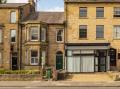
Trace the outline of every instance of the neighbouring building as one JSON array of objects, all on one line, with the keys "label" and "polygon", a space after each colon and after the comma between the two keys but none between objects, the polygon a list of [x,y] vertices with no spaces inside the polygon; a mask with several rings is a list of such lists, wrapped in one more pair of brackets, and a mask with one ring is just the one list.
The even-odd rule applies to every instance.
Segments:
[{"label": "neighbouring building", "polygon": [[66,23],[65,32],[65,40],[66,60],[66,68],[67,72],[104,72],[112,70],[120,70],[120,0],[65,0],[65,19]]},{"label": "neighbouring building", "polygon": [[33,69],[37,70],[42,68],[43,66],[54,67],[58,70],[64,70],[69,73],[92,72],[102,72],[120,70],[120,13],[120,0],[64,0],[64,12],[37,12],[35,9],[35,4],[34,0],[29,0],[29,3],[12,3],[0,4],[0,67],[4,69],[9,69],[13,70],[22,69]]}]

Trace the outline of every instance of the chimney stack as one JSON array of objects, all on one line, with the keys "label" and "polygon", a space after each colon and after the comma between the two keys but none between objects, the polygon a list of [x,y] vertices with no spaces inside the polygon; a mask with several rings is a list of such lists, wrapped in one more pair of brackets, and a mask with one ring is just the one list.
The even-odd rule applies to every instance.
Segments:
[{"label": "chimney stack", "polygon": [[31,6],[31,10],[34,11],[35,11],[35,6],[36,8],[35,3],[35,1],[33,0],[28,0],[28,2]]},{"label": "chimney stack", "polygon": [[35,1],[33,0],[28,0],[28,3],[31,3],[29,4],[34,5],[35,3]]}]

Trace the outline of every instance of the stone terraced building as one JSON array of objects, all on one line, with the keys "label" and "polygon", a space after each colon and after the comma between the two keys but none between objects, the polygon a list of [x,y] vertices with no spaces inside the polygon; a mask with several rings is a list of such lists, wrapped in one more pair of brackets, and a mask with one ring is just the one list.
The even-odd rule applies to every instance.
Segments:
[{"label": "stone terraced building", "polygon": [[64,0],[64,12],[37,12],[35,9],[35,4],[34,0],[29,0],[29,3],[12,3],[0,4],[0,68],[13,70],[24,69],[35,69],[35,70],[39,69],[43,66],[47,66],[54,67],[58,70],[64,70],[69,73],[92,72],[103,72],[116,70],[120,70],[120,0]]}]

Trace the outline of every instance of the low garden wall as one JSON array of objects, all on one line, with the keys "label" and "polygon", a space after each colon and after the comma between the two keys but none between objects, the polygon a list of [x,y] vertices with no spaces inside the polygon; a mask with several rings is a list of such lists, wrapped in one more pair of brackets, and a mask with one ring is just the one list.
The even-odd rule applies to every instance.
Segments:
[{"label": "low garden wall", "polygon": [[107,72],[110,77],[115,81],[120,81],[120,72],[118,71],[109,71]]},{"label": "low garden wall", "polygon": [[41,78],[40,74],[0,74],[0,81],[32,81],[36,80],[37,81],[42,80],[42,76]]}]

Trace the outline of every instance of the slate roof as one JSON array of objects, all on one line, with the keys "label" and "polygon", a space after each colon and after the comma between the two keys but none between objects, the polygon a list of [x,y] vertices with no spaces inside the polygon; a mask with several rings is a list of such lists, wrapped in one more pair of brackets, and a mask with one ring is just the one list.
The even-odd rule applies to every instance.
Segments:
[{"label": "slate roof", "polygon": [[25,22],[29,21],[27,22],[36,22],[34,21],[38,22],[41,21],[46,23],[49,24],[63,24],[64,22],[64,12],[38,12],[31,14],[28,18],[23,21]]},{"label": "slate roof", "polygon": [[29,4],[27,3],[7,3],[5,4],[0,4],[0,8],[17,8],[24,5]]},{"label": "slate roof", "polygon": [[104,2],[102,3],[107,2],[116,3],[120,3],[120,0],[65,0],[65,2]]}]

